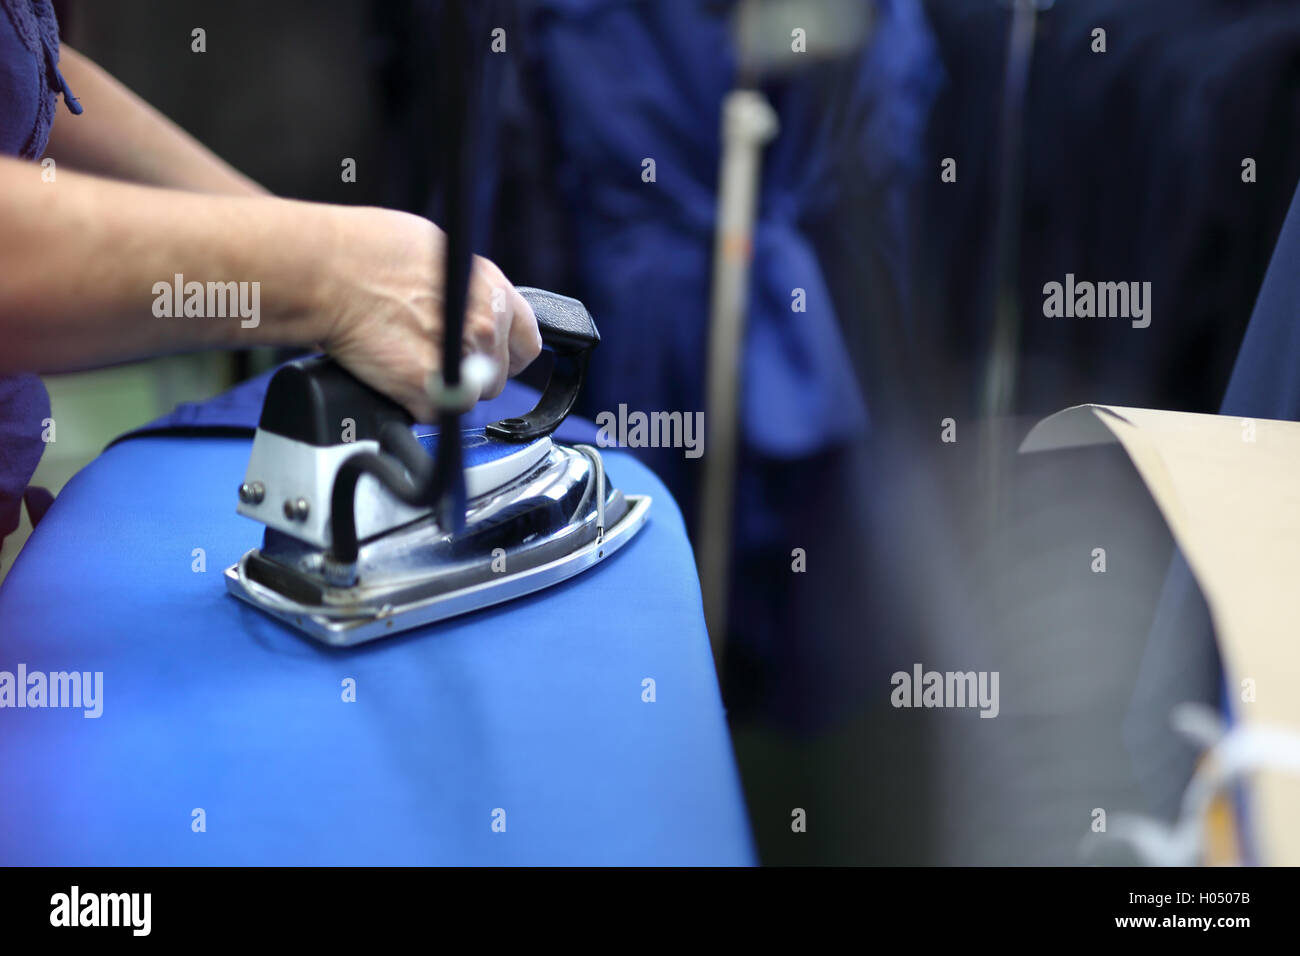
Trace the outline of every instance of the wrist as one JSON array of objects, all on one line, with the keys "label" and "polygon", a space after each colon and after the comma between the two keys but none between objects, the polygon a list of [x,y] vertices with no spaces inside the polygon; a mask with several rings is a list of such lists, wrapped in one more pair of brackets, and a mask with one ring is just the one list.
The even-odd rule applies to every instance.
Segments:
[{"label": "wrist", "polygon": [[342,233],[335,207],[323,204],[274,198],[255,200],[267,204],[273,218],[272,238],[263,261],[254,265],[275,283],[264,305],[271,320],[256,332],[260,344],[310,348],[328,339],[334,322],[336,261]]}]

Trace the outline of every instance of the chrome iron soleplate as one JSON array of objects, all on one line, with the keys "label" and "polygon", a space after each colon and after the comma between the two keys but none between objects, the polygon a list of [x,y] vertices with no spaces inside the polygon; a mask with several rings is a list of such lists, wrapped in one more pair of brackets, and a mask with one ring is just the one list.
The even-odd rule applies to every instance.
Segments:
[{"label": "chrome iron soleplate", "polygon": [[241,580],[238,563],[225,570],[227,590],[236,597],[332,646],[351,646],[497,604],[540,590],[574,576],[609,557],[635,536],[645,524],[652,499],[644,495],[626,495],[627,508],[620,521],[607,529],[602,542],[594,541],[570,554],[545,564],[460,589],[435,595],[405,604],[368,609],[354,617],[340,617],[333,607],[329,616],[311,614],[309,607],[299,612],[276,607],[280,595],[246,576]]}]

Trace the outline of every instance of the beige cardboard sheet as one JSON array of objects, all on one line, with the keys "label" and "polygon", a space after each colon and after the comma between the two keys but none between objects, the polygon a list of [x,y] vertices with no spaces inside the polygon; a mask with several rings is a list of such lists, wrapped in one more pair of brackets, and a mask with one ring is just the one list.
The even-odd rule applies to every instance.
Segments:
[{"label": "beige cardboard sheet", "polygon": [[[1036,425],[1021,446],[1022,453],[1120,441],[1147,485],[1188,562],[1207,601],[1226,668],[1231,705],[1242,722],[1260,721],[1300,731],[1300,423],[1085,404],[1061,411]],[[1300,865],[1300,778],[1267,771],[1253,782],[1251,817],[1262,863]],[[1243,681],[1253,681],[1254,702],[1242,701]]]}]

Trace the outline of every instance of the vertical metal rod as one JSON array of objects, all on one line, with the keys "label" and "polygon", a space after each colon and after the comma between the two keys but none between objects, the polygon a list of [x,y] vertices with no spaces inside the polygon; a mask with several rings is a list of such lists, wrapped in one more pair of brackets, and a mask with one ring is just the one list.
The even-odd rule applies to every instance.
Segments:
[{"label": "vertical metal rod", "polygon": [[[462,0],[443,0],[437,21],[438,49],[435,71],[434,136],[439,164],[439,178],[443,191],[443,229],[445,233],[443,337],[441,371],[445,388],[453,389],[460,384],[464,320],[473,252],[473,182],[479,85],[474,78],[475,59],[469,53],[475,48]],[[454,534],[465,527],[466,496],[458,410],[443,407],[439,413],[439,435],[434,470],[435,511],[440,528]]]},{"label": "vertical metal rod", "polygon": [[739,448],[739,402],[743,345],[762,149],[777,133],[777,116],[764,96],[755,90],[739,89],[728,94],[722,106],[722,145],[710,312],[707,393],[707,452],[699,521],[698,556],[706,617],[716,664],[721,665],[725,648],[733,518]]},{"label": "vertical metal rod", "polygon": [[1037,0],[1012,0],[1012,16],[1002,102],[999,154],[997,213],[995,224],[995,281],[994,328],[984,377],[982,402],[984,415],[990,417],[1007,415],[1012,410],[1017,381],[1017,361],[1021,324],[1018,283],[1023,179],[1022,143],[1026,95],[1037,26]]},{"label": "vertical metal rod", "polygon": [[1035,43],[1038,7],[1050,5],[1046,0],[1011,0],[1012,12],[1001,112],[994,273],[995,291],[993,327],[982,385],[981,410],[985,425],[980,456],[980,473],[985,504],[984,517],[989,534],[1001,526],[1004,504],[1003,474],[1005,467],[1001,457],[1008,442],[1009,417],[1015,408],[1022,323],[1019,296],[1020,237],[1023,197],[1023,143],[1027,90]]}]

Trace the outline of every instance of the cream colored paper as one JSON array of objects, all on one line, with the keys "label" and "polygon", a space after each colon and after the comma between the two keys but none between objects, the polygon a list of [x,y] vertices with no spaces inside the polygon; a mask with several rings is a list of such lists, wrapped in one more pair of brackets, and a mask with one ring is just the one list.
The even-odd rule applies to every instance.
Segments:
[{"label": "cream colored paper", "polygon": [[[1227,672],[1229,696],[1236,718],[1246,723],[1261,722],[1300,731],[1300,423],[1085,404],[1061,411],[1037,424],[1022,443],[1021,453],[1119,441],[1124,447],[1156,501],[1206,598]],[[1270,771],[1258,775],[1251,789],[1251,818],[1262,863],[1300,866],[1300,778]],[[1254,681],[1255,702],[1242,701],[1243,681]]]}]

